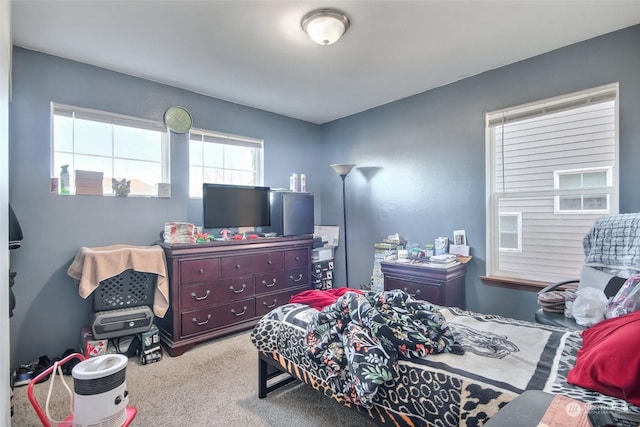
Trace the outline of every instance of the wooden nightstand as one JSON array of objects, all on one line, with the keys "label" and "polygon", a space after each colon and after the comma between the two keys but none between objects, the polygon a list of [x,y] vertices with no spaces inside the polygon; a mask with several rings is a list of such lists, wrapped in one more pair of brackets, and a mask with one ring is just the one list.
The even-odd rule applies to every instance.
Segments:
[{"label": "wooden nightstand", "polygon": [[430,267],[425,265],[382,261],[381,270],[384,276],[384,290],[401,289],[415,297],[442,306],[453,306],[465,309],[465,295],[464,284],[466,268],[464,264],[459,264],[448,268]]}]

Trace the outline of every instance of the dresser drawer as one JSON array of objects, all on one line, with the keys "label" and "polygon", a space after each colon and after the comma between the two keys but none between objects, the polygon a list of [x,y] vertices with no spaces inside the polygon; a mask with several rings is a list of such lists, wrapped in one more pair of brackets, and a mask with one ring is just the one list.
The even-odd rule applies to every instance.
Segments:
[{"label": "dresser drawer", "polygon": [[240,299],[250,298],[254,296],[254,284],[253,277],[249,276],[196,285],[181,288],[181,310],[200,308],[207,306],[224,303]]},{"label": "dresser drawer", "polygon": [[262,275],[257,275],[255,278],[255,294],[257,295],[282,290],[309,285],[308,267],[290,270],[284,270]]},{"label": "dresser drawer", "polygon": [[277,293],[261,296],[257,296],[255,300],[255,308],[256,316],[263,316],[275,308],[288,303],[292,296],[300,292],[308,289],[308,287],[303,287],[296,289],[292,289]]},{"label": "dresser drawer", "polygon": [[284,256],[282,251],[227,257],[221,258],[221,278],[227,278],[259,273],[280,270],[284,268]]},{"label": "dresser drawer", "polygon": [[442,304],[441,297],[441,286],[435,286],[409,281],[399,279],[391,277],[385,278],[385,290],[399,289],[403,290],[414,298],[427,301],[438,305]]},{"label": "dresser drawer", "polygon": [[193,311],[185,312],[181,313],[182,336],[187,336],[238,323],[249,320],[255,316],[255,310],[254,299],[239,301],[215,307],[211,307]]},{"label": "dresser drawer", "polygon": [[284,255],[285,259],[285,268],[289,269],[307,266],[309,261],[309,254],[308,249],[299,249],[295,250],[286,251]]},{"label": "dresser drawer", "polygon": [[180,262],[180,282],[183,284],[195,283],[214,280],[218,279],[219,271],[219,259],[212,259],[190,260]]}]

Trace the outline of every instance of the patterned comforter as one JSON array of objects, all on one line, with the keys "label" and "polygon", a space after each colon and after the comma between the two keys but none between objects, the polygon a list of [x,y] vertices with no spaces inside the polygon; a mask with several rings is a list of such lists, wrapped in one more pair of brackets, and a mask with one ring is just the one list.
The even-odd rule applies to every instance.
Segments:
[{"label": "patterned comforter", "polygon": [[462,346],[455,342],[452,330],[434,306],[427,302],[413,299],[405,292],[396,290],[386,292],[346,293],[331,305],[316,313],[309,324],[307,338],[309,356],[316,359],[321,369],[325,370],[327,380],[332,381],[334,389],[339,390],[355,404],[370,408],[378,387],[396,377],[398,357],[423,357],[448,351],[455,354],[465,354]]},{"label": "patterned comforter", "polygon": [[[288,304],[275,309],[260,320],[251,334],[252,341],[261,353],[273,359],[286,371],[335,400],[369,415],[379,423],[402,426],[481,426],[504,405],[526,390],[542,390],[552,393],[560,393],[607,410],[640,412],[640,408],[631,405],[624,401],[566,383],[566,376],[575,363],[576,354],[581,345],[580,334],[563,329],[490,315],[485,315],[452,308],[439,307],[437,312],[452,331],[456,342],[466,350],[464,356],[446,351],[435,354],[404,354],[400,352],[393,377],[378,385],[366,406],[358,405],[358,397],[328,370],[322,360],[312,356],[308,343],[310,324],[318,319],[318,310],[302,304]],[[349,369],[342,369],[339,376],[349,375]]]}]

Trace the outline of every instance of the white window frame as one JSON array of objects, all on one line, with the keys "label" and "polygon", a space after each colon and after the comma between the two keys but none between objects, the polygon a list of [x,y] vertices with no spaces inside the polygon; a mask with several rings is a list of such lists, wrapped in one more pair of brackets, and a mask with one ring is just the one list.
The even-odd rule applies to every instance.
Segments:
[{"label": "white window frame", "polygon": [[[507,109],[485,113],[486,169],[486,205],[487,209],[486,224],[486,276],[505,277],[510,279],[515,283],[532,280],[549,282],[559,280],[541,272],[535,277],[526,277],[521,273],[501,269],[499,263],[500,258],[499,239],[499,207],[502,199],[547,197],[551,194],[555,196],[585,194],[603,194],[603,188],[592,188],[563,190],[557,189],[546,191],[503,191],[497,188],[495,173],[497,148],[492,136],[492,128],[496,123],[505,124],[509,122],[575,108],[593,103],[613,100],[615,113],[615,161],[614,166],[615,172],[611,174],[614,181],[612,186],[605,189],[609,194],[609,213],[613,214],[618,213],[619,193],[619,126],[619,83],[613,83],[607,85],[526,104]],[[527,243],[521,241],[521,246]]]},{"label": "white window frame", "polygon": [[[220,132],[194,128],[190,131],[189,138],[189,145],[195,136],[200,137],[203,144],[203,152],[201,155],[204,159],[204,143],[213,143],[231,146],[243,146],[255,149],[255,156],[254,169],[252,170],[254,183],[250,185],[262,186],[264,181],[264,140],[256,138],[224,133]],[[205,169],[204,165],[193,164],[190,153],[189,158],[189,178],[194,174],[199,174],[202,178],[202,182],[211,182],[205,180]],[[189,198],[202,198],[202,186],[199,187],[199,192],[194,194],[191,182],[189,184]],[[225,179],[224,182],[217,182],[221,184],[236,184],[247,185],[243,183],[235,182],[231,179]],[[234,171],[230,168],[225,168],[224,166],[220,168],[224,171]],[[241,172],[249,172],[249,170],[242,169]],[[192,148],[190,144],[189,150],[191,154]]]},{"label": "white window frame", "polygon": [[[560,190],[560,177],[567,175],[583,175],[586,173],[601,172],[605,172],[606,176],[607,186],[611,186],[613,183],[613,171],[611,167],[600,167],[596,168],[586,168],[563,170],[554,171],[554,189]],[[559,214],[594,214],[592,213],[607,214],[610,212],[610,198],[608,194],[603,194],[606,198],[606,209],[580,209],[576,210],[564,209],[560,208],[560,200],[561,196],[555,196],[554,201],[554,213]],[[590,187],[582,186],[575,188],[585,189]],[[581,194],[580,197],[584,198],[585,194]]]},{"label": "white window frame", "polygon": [[[159,163],[161,172],[161,182],[170,184],[170,138],[167,130],[163,123],[109,112],[62,104],[52,102],[50,110],[51,148],[50,159],[51,177],[56,178],[59,173],[55,157],[56,153],[66,154],[72,157],[78,155],[112,160],[110,170],[102,170],[105,179],[109,177],[129,180],[137,178],[135,176],[113,177],[114,165],[114,160],[130,160]],[[122,126],[151,131],[159,132],[161,136],[160,161],[152,160],[131,159],[124,157],[80,153],[76,153],[75,148],[70,151],[57,150],[56,145],[54,127],[54,115],[65,116],[100,123],[111,126]],[[143,194],[132,192],[128,196],[153,197],[158,194]],[[70,187],[74,190],[75,186],[73,178],[70,183]],[[110,192],[103,192],[104,196],[115,195]],[[72,177],[74,172],[70,170]]]},{"label": "white window frame", "polygon": [[[499,215],[499,220],[503,217],[516,217],[517,225],[517,229],[516,231],[518,242],[517,248],[508,248],[502,247],[499,242],[499,251],[504,252],[522,252],[522,212],[500,212]],[[505,232],[500,229],[498,236],[498,241],[501,242],[501,237]]]}]

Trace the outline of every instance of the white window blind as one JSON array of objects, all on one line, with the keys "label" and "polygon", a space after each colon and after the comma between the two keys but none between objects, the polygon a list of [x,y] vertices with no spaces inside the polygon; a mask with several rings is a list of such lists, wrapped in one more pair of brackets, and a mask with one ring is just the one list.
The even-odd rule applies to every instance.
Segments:
[{"label": "white window blind", "polygon": [[263,150],[264,140],[204,130],[195,129],[190,131],[189,154],[189,180],[190,198],[202,197],[202,183],[213,183],[260,186],[263,182]]},{"label": "white window blind", "polygon": [[[533,280],[552,281],[579,276],[584,260],[582,239],[597,217],[609,213],[618,213],[618,111],[617,107],[618,85],[613,84],[590,90],[486,114],[487,144],[487,193],[488,197],[487,228],[488,275],[494,275]],[[520,250],[501,250],[501,215],[505,220],[511,212],[520,212]]]}]

